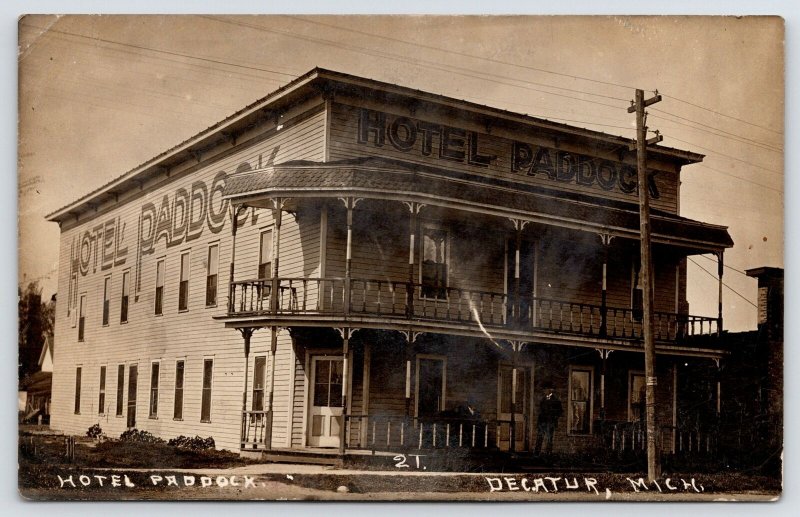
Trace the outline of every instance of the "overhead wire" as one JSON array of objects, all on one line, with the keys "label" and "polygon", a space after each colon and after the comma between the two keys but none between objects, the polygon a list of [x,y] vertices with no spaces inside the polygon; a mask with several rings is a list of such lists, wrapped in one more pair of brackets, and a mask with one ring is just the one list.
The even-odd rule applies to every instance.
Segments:
[{"label": "overhead wire", "polygon": [[[628,89],[636,89],[634,85],[623,84],[615,82],[606,81],[579,75],[565,73],[527,65],[480,56],[473,55],[455,50],[438,47],[417,42],[408,41],[383,35],[323,22],[318,20],[313,20],[299,16],[286,15],[285,17],[311,24],[333,28],[338,30],[408,45],[435,51],[502,65],[563,77],[605,85]],[[660,92],[663,96],[705,111],[778,134],[782,133],[767,127],[744,120],[698,104],[687,101],[678,97]]]},{"label": "overhead wire", "polygon": [[[754,307],[758,308],[758,306],[737,291],[722,281],[722,285],[744,300],[746,302]],[[715,279],[719,281],[718,277],[704,268],[698,263],[690,257],[686,257],[700,269]]]},{"label": "overhead wire", "polygon": [[[747,142],[764,147],[776,152],[782,152],[783,149],[775,145],[764,142],[746,137],[706,124],[659,109],[655,108],[649,108],[648,111],[662,115],[668,115],[677,119],[683,120],[718,132],[743,142]],[[695,127],[675,120],[670,120],[672,122],[689,127]],[[657,117],[660,115],[654,115]]]},{"label": "overhead wire", "polygon": [[[724,267],[730,269],[743,275],[750,277],[745,272],[731,266],[727,264],[723,264]],[[717,262],[713,258],[709,257],[706,255],[698,255],[701,257],[713,262]]]}]

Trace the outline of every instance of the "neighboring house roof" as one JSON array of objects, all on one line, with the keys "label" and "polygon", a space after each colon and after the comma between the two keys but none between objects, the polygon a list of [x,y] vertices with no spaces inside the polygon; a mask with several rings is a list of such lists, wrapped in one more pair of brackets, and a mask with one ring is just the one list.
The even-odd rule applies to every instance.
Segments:
[{"label": "neighboring house roof", "polygon": [[[296,197],[307,196],[370,195],[386,199],[405,197],[423,202],[427,200],[471,207],[478,210],[543,222],[558,222],[574,227],[590,227],[636,237],[639,232],[639,209],[636,203],[610,200],[578,193],[571,193],[533,186],[503,179],[486,177],[382,158],[358,158],[332,162],[293,161],[255,171],[232,174],[226,180],[224,196],[242,201],[268,194]],[[652,210],[653,240],[700,249],[718,249],[731,247],[733,243],[726,227],[699,222],[658,210]]]},{"label": "neighboring house roof", "polygon": [[29,393],[35,393],[48,392],[51,390],[52,380],[52,372],[41,372],[41,371],[33,374],[26,378],[22,383],[21,390],[26,391]]},{"label": "neighboring house roof", "polygon": [[38,361],[38,365],[41,371],[47,365],[46,361],[49,354],[49,367],[52,368],[53,354],[53,340],[51,336],[47,335],[46,334],[45,339]]}]

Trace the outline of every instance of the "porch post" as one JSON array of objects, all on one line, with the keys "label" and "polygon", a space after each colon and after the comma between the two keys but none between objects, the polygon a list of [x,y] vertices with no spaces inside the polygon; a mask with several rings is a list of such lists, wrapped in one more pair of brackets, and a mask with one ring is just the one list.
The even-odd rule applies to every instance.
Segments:
[{"label": "porch post", "polygon": [[601,359],[600,390],[600,407],[599,414],[601,422],[604,423],[606,415],[605,392],[606,385],[605,380],[607,369],[607,362],[609,355],[613,350],[603,349],[596,349],[600,355]]},{"label": "porch post", "polygon": [[718,254],[718,314],[717,333],[718,337],[721,336],[723,324],[722,307],[723,274],[724,268],[724,264],[723,257],[724,251],[720,250]]},{"label": "porch post", "polygon": [[607,336],[607,267],[610,243],[612,236],[608,234],[600,234],[602,246],[602,279],[601,302],[601,320],[599,333],[601,337]]},{"label": "porch post", "polygon": [[279,268],[279,255],[280,237],[282,221],[282,211],[284,200],[281,198],[276,198],[272,200],[273,202],[273,218],[275,231],[273,232],[272,253],[271,259],[272,263],[272,280],[271,285],[270,308],[273,314],[277,313],[279,297],[279,284],[278,280]]},{"label": "porch post", "polygon": [[[349,314],[351,298],[351,277],[352,255],[352,224],[354,203],[353,198],[346,198],[345,202],[346,212],[347,237],[346,246],[345,280],[344,291],[345,291],[344,302],[344,311],[345,315]],[[347,341],[345,337],[345,347]]]},{"label": "porch post", "polygon": [[672,407],[672,454],[676,454],[677,450],[676,440],[677,438],[677,417],[678,413],[677,406],[678,399],[677,395],[678,383],[677,361],[674,361],[672,367],[672,388],[673,392]]},{"label": "porch post", "polygon": [[[511,398],[510,439],[509,451],[513,454],[515,451],[516,429],[515,430],[516,410],[517,372],[518,354],[521,343],[516,342],[511,342],[512,348],[512,375]],[[518,264],[519,248],[517,248],[517,262]],[[517,284],[519,283],[517,276]]]},{"label": "porch post", "polygon": [[342,398],[342,405],[343,409],[342,418],[342,423],[339,430],[340,434],[339,452],[342,456],[345,452],[345,446],[347,423],[347,410],[348,406],[347,401],[349,367],[348,369],[349,351],[349,339],[351,332],[351,328],[344,328],[342,337],[343,339],[343,347],[342,351],[343,359],[343,363]]},{"label": "porch post", "polygon": [[242,397],[242,405],[241,436],[241,446],[244,448],[247,431],[246,424],[247,420],[246,415],[246,406],[248,386],[249,364],[249,358],[251,339],[253,328],[238,328],[243,337],[244,343],[244,387]]},{"label": "porch post", "polygon": [[721,414],[721,388],[720,361],[719,357],[714,359],[716,366],[716,403],[716,416],[719,421]]},{"label": "porch post", "polygon": [[234,270],[236,246],[236,238],[238,227],[238,216],[240,212],[244,207],[243,205],[232,207],[232,227],[231,225],[232,241],[231,258],[229,272],[229,287],[228,308],[228,312],[234,312],[235,304],[234,298],[235,294],[233,285],[234,281]]},{"label": "porch post", "polygon": [[274,417],[274,391],[275,369],[275,361],[277,345],[277,341],[278,327],[272,325],[271,330],[270,363],[270,373],[268,387],[268,410],[266,430],[266,436],[265,445],[267,450],[272,450],[272,433]]},{"label": "porch post", "polygon": [[407,289],[406,312],[406,317],[411,318],[414,313],[414,278],[415,256],[415,242],[417,223],[417,216],[422,205],[415,202],[405,203],[410,210],[409,243],[408,282]]}]

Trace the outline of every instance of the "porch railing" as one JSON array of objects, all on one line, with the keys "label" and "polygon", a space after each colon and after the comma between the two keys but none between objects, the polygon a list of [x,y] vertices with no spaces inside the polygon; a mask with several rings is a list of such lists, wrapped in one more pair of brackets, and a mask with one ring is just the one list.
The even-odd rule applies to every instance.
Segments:
[{"label": "porch railing", "polygon": [[[632,339],[642,338],[642,324],[639,316],[633,309],[571,302],[532,296],[520,297],[516,303],[506,294],[480,290],[449,287],[432,290],[422,284],[387,280],[328,278],[278,278],[237,281],[230,283],[228,311],[230,316],[267,314],[286,315],[361,315],[403,319],[418,319],[449,322],[476,323],[486,326],[510,326],[522,330],[538,330],[613,338]],[[655,339],[663,341],[679,341],[690,336],[713,335],[720,333],[718,318],[662,312],[655,312],[654,317]],[[277,289],[273,310],[273,288]]]},{"label": "porch railing", "polygon": [[[718,433],[710,429],[706,430],[672,426],[660,426],[661,431],[658,437],[662,454],[686,455],[691,454],[714,454],[718,449]],[[622,453],[626,451],[639,452],[647,451],[647,435],[645,426],[639,422],[620,422],[607,427],[607,433],[604,439],[606,445],[616,452]]]},{"label": "porch railing", "polygon": [[[387,450],[400,449],[439,449],[454,448],[477,449],[497,449],[503,443],[508,444],[511,440],[511,431],[510,420],[489,420],[437,417],[424,418],[416,417],[365,415],[347,415],[346,420],[346,447],[354,449]],[[526,429],[523,415],[519,415],[516,420],[518,428]]]},{"label": "porch railing", "polygon": [[250,449],[259,449],[264,447],[267,438],[271,433],[269,419],[269,411],[244,411],[242,414],[241,439],[241,447],[243,450]]}]

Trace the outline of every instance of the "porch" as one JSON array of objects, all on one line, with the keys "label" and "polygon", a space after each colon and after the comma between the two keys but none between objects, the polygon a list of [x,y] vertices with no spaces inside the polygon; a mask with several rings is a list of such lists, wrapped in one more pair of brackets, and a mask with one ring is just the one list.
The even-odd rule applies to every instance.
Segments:
[{"label": "porch", "polygon": [[[376,279],[342,278],[265,278],[230,282],[228,318],[280,319],[285,322],[338,321],[358,322],[363,326],[368,323],[364,318],[377,318],[384,322],[394,322],[406,328],[415,322],[458,324],[482,333],[485,329],[508,330],[525,333],[540,332],[604,339],[640,340],[642,336],[641,312],[631,308],[571,302],[528,295],[512,296],[499,292],[448,287],[439,287],[434,294],[427,284]],[[680,344],[695,336],[694,341],[714,343],[722,328],[720,318],[662,312],[654,312],[654,338],[664,343]]]}]

